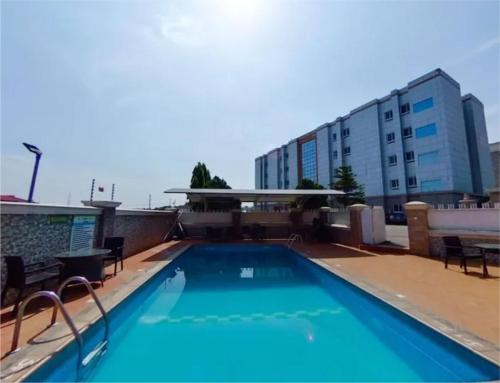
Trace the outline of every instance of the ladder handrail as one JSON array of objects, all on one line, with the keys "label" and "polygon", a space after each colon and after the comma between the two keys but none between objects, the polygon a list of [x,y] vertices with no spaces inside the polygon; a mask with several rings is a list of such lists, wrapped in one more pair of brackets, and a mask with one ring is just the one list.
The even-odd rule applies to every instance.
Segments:
[{"label": "ladder handrail", "polygon": [[301,234],[294,233],[290,235],[287,241],[287,246],[290,250],[291,249],[294,243],[298,240],[300,240],[300,242],[303,242],[303,239]]},{"label": "ladder handrail", "polygon": [[[34,299],[40,297],[48,298],[54,303],[54,307],[59,307],[68,326],[76,339],[78,346],[78,369],[81,364],[83,359],[82,355],[83,345],[83,341],[81,336],[73,321],[64,307],[62,302],[57,294],[51,291],[38,291],[26,298],[22,303],[17,314],[11,348],[9,354],[19,351],[18,343],[24,311],[28,303]],[[50,327],[54,323],[51,323]]]},{"label": "ladder handrail", "polygon": [[[86,286],[87,290],[92,297],[100,312],[102,316],[105,323],[105,331],[104,340],[107,341],[109,334],[109,322],[107,314],[89,281],[85,277],[79,276],[72,276],[63,281],[59,287],[57,291],[57,295],[60,299],[62,291],[66,288],[68,284],[74,282],[78,282]],[[55,305],[52,313],[51,326],[56,322],[57,314],[57,308]]]}]

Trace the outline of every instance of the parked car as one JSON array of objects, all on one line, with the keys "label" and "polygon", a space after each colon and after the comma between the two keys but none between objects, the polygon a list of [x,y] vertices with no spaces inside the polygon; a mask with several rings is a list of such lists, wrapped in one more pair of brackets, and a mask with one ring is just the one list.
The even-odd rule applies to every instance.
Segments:
[{"label": "parked car", "polygon": [[386,224],[399,224],[404,225],[408,222],[407,221],[406,215],[402,212],[390,212],[386,217]]}]

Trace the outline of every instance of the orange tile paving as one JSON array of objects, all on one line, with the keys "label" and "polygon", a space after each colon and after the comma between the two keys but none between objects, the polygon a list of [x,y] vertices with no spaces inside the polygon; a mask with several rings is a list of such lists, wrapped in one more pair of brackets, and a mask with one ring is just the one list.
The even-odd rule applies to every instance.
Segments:
[{"label": "orange tile paving", "polygon": [[[444,269],[443,263],[438,260],[409,255],[378,254],[334,244],[301,244],[296,247],[311,258],[319,259],[344,272],[394,294],[400,294],[402,298],[480,337],[498,345],[500,338],[499,309],[500,305],[500,272],[498,266],[489,265],[490,277],[485,279],[481,277],[481,268],[472,262],[469,274],[465,275],[456,264],[451,264],[448,270]],[[115,277],[107,279],[104,288],[96,288],[97,295],[102,296],[122,286],[135,271],[153,267],[158,260],[163,260],[190,241],[165,243],[125,259],[125,269]],[[45,307],[33,307],[26,314],[21,335],[20,346],[35,337],[45,329],[50,319],[50,311]],[[14,320],[11,314],[12,306],[1,310],[1,349],[2,359],[9,349],[14,325]],[[66,307],[71,314],[75,314],[87,306],[89,297],[85,294],[76,292],[68,296]],[[106,272],[111,273],[113,266],[109,266]]]},{"label": "orange tile paving", "polygon": [[445,269],[442,260],[411,255],[381,254],[349,248],[345,246],[328,244],[300,244],[296,247],[312,258],[320,259],[330,265],[371,284],[393,293],[403,295],[405,299],[418,306],[423,310],[430,312],[498,346],[500,339],[500,267],[488,264],[489,278],[482,278],[481,260],[468,261],[468,275],[460,269],[457,262],[450,263],[449,268]]}]

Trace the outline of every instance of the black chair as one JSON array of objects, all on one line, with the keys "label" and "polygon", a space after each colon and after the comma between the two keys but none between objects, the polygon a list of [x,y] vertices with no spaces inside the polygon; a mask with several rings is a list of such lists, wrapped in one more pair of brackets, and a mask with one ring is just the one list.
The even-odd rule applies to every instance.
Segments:
[{"label": "black chair", "polygon": [[124,237],[105,237],[103,248],[111,250],[109,254],[103,257],[103,264],[109,261],[114,261],[114,277],[117,273],[117,267],[118,261],[120,261],[121,269],[123,271],[123,257]]},{"label": "black chair", "polygon": [[47,258],[46,260],[32,263],[26,263],[21,256],[5,256],[7,267],[7,279],[6,284],[2,292],[1,297],[2,305],[5,299],[8,288],[18,289],[18,293],[13,310],[15,314],[22,299],[24,290],[40,283],[41,289],[45,289],[45,282],[56,278],[60,284],[62,281],[62,272],[63,264],[60,262],[52,258]]},{"label": "black chair", "polygon": [[263,226],[257,223],[256,223],[251,226],[251,236],[253,240],[264,240],[266,236],[266,228]]},{"label": "black chair", "polygon": [[[460,268],[464,268],[465,275],[467,273],[467,259],[483,259],[483,277],[488,275],[485,256],[481,253],[479,249],[472,246],[463,246],[459,238],[455,236],[446,236],[442,238],[444,243],[445,249],[445,268],[448,268],[448,262],[449,258],[460,258]],[[466,248],[473,249],[477,252],[473,253],[465,253],[464,250]]]},{"label": "black chair", "polygon": [[205,235],[206,240],[211,241],[222,241],[224,238],[224,228],[220,227],[214,227],[208,226],[204,229],[206,229],[206,237]]}]

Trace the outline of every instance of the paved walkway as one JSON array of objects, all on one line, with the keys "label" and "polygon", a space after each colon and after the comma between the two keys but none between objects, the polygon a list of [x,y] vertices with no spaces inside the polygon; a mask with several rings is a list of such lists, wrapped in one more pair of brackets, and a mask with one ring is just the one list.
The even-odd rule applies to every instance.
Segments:
[{"label": "paved walkway", "polygon": [[446,270],[441,260],[410,255],[377,254],[366,251],[355,250],[342,245],[322,244],[297,245],[297,247],[312,258],[319,259],[346,273],[404,299],[418,306],[423,310],[432,313],[465,330],[499,346],[500,335],[500,268],[492,265],[488,267],[490,278],[483,278],[480,260],[472,261],[467,275],[460,269],[457,262],[450,264]]}]

